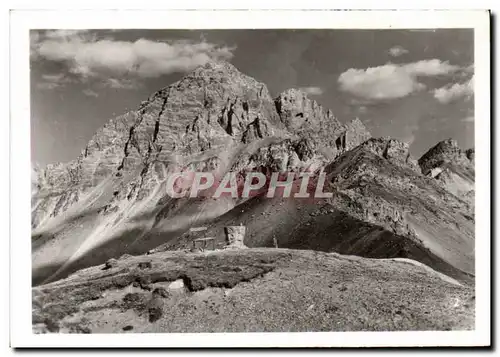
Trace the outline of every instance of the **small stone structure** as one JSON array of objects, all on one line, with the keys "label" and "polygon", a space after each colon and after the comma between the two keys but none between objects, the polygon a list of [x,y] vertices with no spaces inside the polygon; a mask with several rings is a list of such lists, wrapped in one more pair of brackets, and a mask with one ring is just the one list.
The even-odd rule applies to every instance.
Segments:
[{"label": "small stone structure", "polygon": [[224,228],[226,239],[227,244],[225,248],[228,249],[238,249],[247,248],[244,244],[244,239],[246,231],[246,227],[242,225],[238,226],[228,226]]},{"label": "small stone structure", "polygon": [[203,251],[208,250],[214,250],[216,249],[215,244],[215,238],[213,237],[204,237],[206,238],[201,238],[193,240],[193,250],[199,250]]},{"label": "small stone structure", "polygon": [[273,243],[275,248],[279,248],[278,243],[277,237],[274,235],[273,236]]},{"label": "small stone structure", "polygon": [[215,237],[206,237],[205,235],[208,228],[209,227],[203,226],[201,227],[190,227],[188,236],[192,239],[192,246],[190,250],[192,252],[202,252],[208,250],[215,250]]}]

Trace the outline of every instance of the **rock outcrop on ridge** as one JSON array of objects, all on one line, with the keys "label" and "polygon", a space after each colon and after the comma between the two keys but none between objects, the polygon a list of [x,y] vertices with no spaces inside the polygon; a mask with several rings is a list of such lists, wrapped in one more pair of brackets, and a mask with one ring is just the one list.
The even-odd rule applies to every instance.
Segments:
[{"label": "rock outcrop on ridge", "polygon": [[426,152],[418,161],[424,175],[435,178],[439,184],[453,194],[467,202],[472,208],[474,207],[475,177],[475,171],[474,148],[463,150],[458,146],[457,140],[448,139],[440,142]]}]

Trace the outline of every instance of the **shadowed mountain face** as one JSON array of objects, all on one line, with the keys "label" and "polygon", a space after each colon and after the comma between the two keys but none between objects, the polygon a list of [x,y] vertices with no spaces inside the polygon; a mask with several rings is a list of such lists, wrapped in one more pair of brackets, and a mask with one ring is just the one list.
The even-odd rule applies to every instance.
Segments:
[{"label": "shadowed mountain face", "polygon": [[[36,189],[32,199],[32,239],[33,283],[37,285],[62,278],[73,272],[127,254],[139,255],[154,251],[191,248],[193,237],[189,228],[202,225],[208,226],[207,235],[215,237],[218,245],[223,246],[223,227],[243,224],[248,227],[244,243],[250,247],[274,247],[335,252],[372,258],[407,258],[415,260],[463,282],[472,282],[474,271],[474,208],[472,203],[474,183],[473,151],[456,151],[453,143],[440,143],[417,161],[410,157],[407,144],[389,138],[373,139],[357,118],[345,125],[338,121],[331,110],[326,110],[299,90],[291,89],[272,99],[265,85],[241,73],[233,65],[223,62],[209,62],[175,83],[153,94],[134,111],[113,119],[97,132],[77,159],[65,164],[51,165],[38,171]],[[309,171],[326,173],[325,190],[334,195],[325,199],[274,199],[258,196],[247,199],[219,198],[171,198],[167,193],[167,179],[174,172],[210,171],[221,177],[228,172],[242,172],[247,170],[293,172]]]}]

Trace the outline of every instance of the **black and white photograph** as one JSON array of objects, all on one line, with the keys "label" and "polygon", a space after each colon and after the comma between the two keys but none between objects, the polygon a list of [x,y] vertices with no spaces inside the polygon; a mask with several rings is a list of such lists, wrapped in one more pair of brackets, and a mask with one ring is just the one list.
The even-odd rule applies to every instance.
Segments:
[{"label": "black and white photograph", "polygon": [[[333,15],[352,19],[352,26],[314,26],[313,13],[307,14],[311,27],[254,28],[196,27],[175,28],[148,26],[85,27],[83,19],[75,26],[27,26],[22,63],[28,83],[24,93],[29,130],[28,153],[31,165],[31,208],[23,219],[32,236],[21,237],[27,280],[23,289],[29,292],[31,324],[21,327],[36,341],[95,337],[139,341],[141,335],[167,339],[171,336],[223,333],[264,333],[271,348],[273,337],[289,333],[389,333],[385,340],[351,337],[350,346],[426,345],[424,338],[435,338],[430,344],[450,343],[446,333],[459,346],[472,334],[489,329],[489,274],[489,228],[489,186],[489,108],[485,102],[489,96],[489,13],[473,10],[446,22],[446,10],[428,20],[443,19],[443,26],[413,23],[405,26],[358,26],[353,12]],[[424,333],[399,342],[391,332]],[[342,346],[342,338],[332,338],[321,346]],[[367,11],[363,16],[381,20],[380,15]],[[415,22],[427,15],[408,15]],[[483,161],[476,162],[476,148]]]}]

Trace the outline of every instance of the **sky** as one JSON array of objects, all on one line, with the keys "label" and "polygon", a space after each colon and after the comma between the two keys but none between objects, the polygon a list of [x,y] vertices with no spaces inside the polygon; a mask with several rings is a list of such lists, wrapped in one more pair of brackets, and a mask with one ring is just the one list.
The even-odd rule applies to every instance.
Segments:
[{"label": "sky", "polygon": [[137,108],[140,103],[156,91],[180,79],[188,72],[211,59],[228,60],[244,73],[266,84],[273,98],[288,88],[300,88],[326,108],[331,109],[337,118],[344,123],[358,117],[375,137],[389,136],[407,142],[413,155],[417,158],[440,140],[455,138],[462,148],[474,147],[474,46],[472,29],[408,30],[338,30],[38,30],[30,32],[31,140],[32,162],[41,165],[74,160],[96,131],[111,118]]}]

